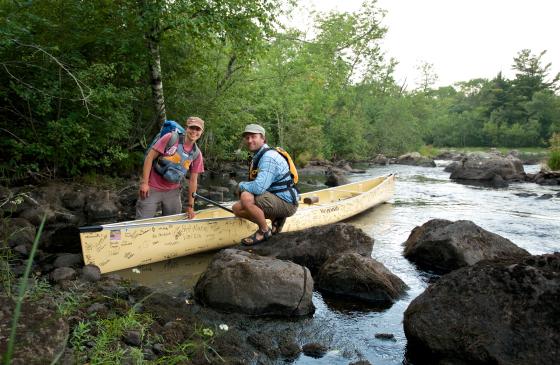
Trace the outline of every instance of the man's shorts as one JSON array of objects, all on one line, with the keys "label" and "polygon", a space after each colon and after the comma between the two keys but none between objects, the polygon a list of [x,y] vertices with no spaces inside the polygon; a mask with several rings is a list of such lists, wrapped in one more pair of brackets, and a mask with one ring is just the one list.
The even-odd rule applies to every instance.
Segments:
[{"label": "man's shorts", "polygon": [[266,218],[270,218],[287,217],[294,215],[297,210],[298,205],[295,205],[287,202],[272,193],[268,191],[261,195],[255,196],[255,203],[258,207],[262,209],[264,213]]}]

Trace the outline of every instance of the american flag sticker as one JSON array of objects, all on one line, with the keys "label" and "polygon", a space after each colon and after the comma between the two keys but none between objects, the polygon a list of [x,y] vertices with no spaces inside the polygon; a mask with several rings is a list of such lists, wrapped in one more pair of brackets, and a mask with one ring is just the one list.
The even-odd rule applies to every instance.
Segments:
[{"label": "american flag sticker", "polygon": [[113,241],[121,240],[121,230],[111,230],[110,233],[110,240]]}]

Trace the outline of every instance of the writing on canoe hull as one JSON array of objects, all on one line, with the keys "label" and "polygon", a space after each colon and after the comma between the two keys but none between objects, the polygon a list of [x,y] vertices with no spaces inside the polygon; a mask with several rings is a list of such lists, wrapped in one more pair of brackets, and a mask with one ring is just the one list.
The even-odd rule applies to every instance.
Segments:
[{"label": "writing on canoe hull", "polygon": [[320,210],[322,214],[327,214],[332,213],[338,211],[340,207],[338,206],[332,206],[334,207],[322,208]]},{"label": "writing on canoe hull", "polygon": [[184,222],[177,224],[160,225],[137,227],[110,228],[99,232],[85,232],[81,234],[82,246],[86,263],[99,266],[102,272],[106,272],[167,259],[184,255],[227,246],[233,244],[254,231],[254,225],[243,220],[227,221],[207,222]]}]

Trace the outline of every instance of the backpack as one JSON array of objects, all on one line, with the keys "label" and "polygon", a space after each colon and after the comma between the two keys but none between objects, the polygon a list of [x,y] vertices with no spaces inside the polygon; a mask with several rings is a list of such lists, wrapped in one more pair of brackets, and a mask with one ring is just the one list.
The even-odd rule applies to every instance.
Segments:
[{"label": "backpack", "polygon": [[[280,147],[279,147],[265,149],[254,161],[253,159],[249,172],[249,179],[254,180],[258,173],[258,165],[263,155],[269,151],[273,150],[279,153],[285,159],[288,164],[289,168],[289,172],[285,175],[280,178],[277,182],[272,183],[269,189],[270,192],[276,193],[284,191],[289,191],[292,196],[292,200],[296,201],[296,196],[294,190],[299,193],[299,191],[296,185],[299,181],[298,173],[295,165],[291,157],[287,151]],[[287,181],[281,181],[288,177],[290,175],[291,179]]]},{"label": "backpack", "polygon": [[179,135],[185,135],[185,130],[180,124],[173,120],[166,120],[162,126],[160,130],[154,137],[152,141],[146,150],[144,157],[146,156],[156,142],[162,137],[168,133],[175,132],[171,137],[166,146],[165,150],[167,150],[172,146],[176,144],[179,138]]},{"label": "backpack", "polygon": [[[185,131],[181,125],[172,120],[166,120],[161,129],[155,137],[144,155],[146,155],[156,142],[163,136],[169,133],[173,133],[166,145],[166,155],[160,155],[153,163],[154,170],[167,181],[173,183],[179,183],[186,175],[192,162],[199,156],[200,152],[199,148],[195,143],[192,149],[189,153],[184,152],[183,146]],[[177,149],[171,152],[170,149],[177,143]]]}]

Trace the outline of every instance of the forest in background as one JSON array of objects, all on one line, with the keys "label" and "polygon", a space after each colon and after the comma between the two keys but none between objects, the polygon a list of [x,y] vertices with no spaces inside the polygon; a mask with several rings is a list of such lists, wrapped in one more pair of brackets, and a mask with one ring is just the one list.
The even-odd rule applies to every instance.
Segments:
[{"label": "forest in background", "polygon": [[4,1],[0,3],[0,178],[5,182],[70,177],[91,172],[113,174],[128,173],[139,170],[146,146],[166,118],[182,122],[192,114],[205,119],[207,128],[199,144],[208,160],[240,159],[240,132],[248,122],[264,125],[270,144],[284,146],[300,165],[311,159],[370,159],[380,153],[392,156],[416,150],[427,144],[439,147],[548,147],[554,133],[560,132],[559,75],[550,75],[550,66],[542,61],[545,51],[521,50],[512,57],[513,80],[498,74],[492,79],[474,79],[443,87],[433,87],[437,75],[430,64],[421,65],[422,83],[412,91],[394,81],[394,68],[399,60],[387,59],[379,46],[387,30],[383,26],[384,11],[372,0],[355,13],[317,14],[313,38],[280,23],[283,14],[296,10],[294,1],[266,0],[202,0],[82,1],[47,0],[43,1]]}]

